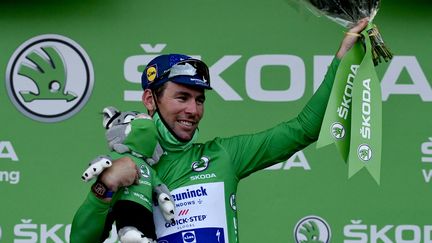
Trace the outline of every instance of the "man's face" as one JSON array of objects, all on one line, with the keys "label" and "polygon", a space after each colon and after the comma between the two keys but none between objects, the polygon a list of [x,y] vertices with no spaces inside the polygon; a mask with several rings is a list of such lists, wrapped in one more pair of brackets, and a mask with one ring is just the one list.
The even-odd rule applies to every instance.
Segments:
[{"label": "man's face", "polygon": [[204,107],[205,95],[203,89],[193,89],[186,86],[167,81],[166,87],[162,95],[157,99],[159,111],[165,121],[167,126],[175,133],[177,137],[184,141],[188,141],[191,140],[204,112]]}]

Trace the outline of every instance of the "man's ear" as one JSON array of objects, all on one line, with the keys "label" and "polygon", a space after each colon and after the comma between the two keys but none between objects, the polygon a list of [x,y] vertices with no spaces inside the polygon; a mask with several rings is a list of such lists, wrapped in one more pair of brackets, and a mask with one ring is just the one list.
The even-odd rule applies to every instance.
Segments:
[{"label": "man's ear", "polygon": [[154,102],[155,102],[154,100],[152,91],[149,89],[145,89],[142,96],[142,101],[144,105],[147,109],[150,115],[154,115],[153,114],[156,109],[156,106]]}]

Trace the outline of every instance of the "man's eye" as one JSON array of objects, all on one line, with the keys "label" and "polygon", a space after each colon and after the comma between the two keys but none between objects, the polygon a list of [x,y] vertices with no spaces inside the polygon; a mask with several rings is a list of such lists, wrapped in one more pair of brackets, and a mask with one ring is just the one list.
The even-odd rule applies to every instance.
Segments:
[{"label": "man's eye", "polygon": [[199,96],[197,97],[196,98],[196,102],[200,104],[204,104],[205,102],[205,98],[206,100],[205,96]]}]

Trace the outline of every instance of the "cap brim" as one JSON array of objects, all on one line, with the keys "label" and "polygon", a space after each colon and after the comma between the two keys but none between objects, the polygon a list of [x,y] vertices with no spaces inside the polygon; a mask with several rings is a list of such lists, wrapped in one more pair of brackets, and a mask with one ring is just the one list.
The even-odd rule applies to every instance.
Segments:
[{"label": "cap brim", "polygon": [[203,80],[188,76],[176,76],[170,78],[169,81],[171,81],[175,83],[184,85],[192,87],[201,88],[205,89],[212,90],[212,87],[207,83],[209,82],[203,81]]}]

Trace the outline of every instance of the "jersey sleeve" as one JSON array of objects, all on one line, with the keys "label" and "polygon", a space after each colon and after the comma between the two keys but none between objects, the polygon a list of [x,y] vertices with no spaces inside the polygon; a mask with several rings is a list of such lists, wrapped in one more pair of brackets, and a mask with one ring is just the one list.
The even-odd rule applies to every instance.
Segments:
[{"label": "jersey sleeve", "polygon": [[326,74],[323,82],[297,117],[265,131],[256,134],[236,136],[229,138],[221,138],[219,141],[231,158],[238,179],[243,178],[256,171],[267,167],[282,161],[286,160],[295,153],[317,140],[324,115],[333,84],[337,68],[340,62],[337,58],[334,58]]},{"label": "jersey sleeve", "polygon": [[90,243],[101,242],[103,241],[102,236],[104,233],[105,223],[110,207],[110,203],[104,202],[98,198],[90,192],[83,203],[78,210],[74,216],[71,229],[70,238],[70,243]]}]

